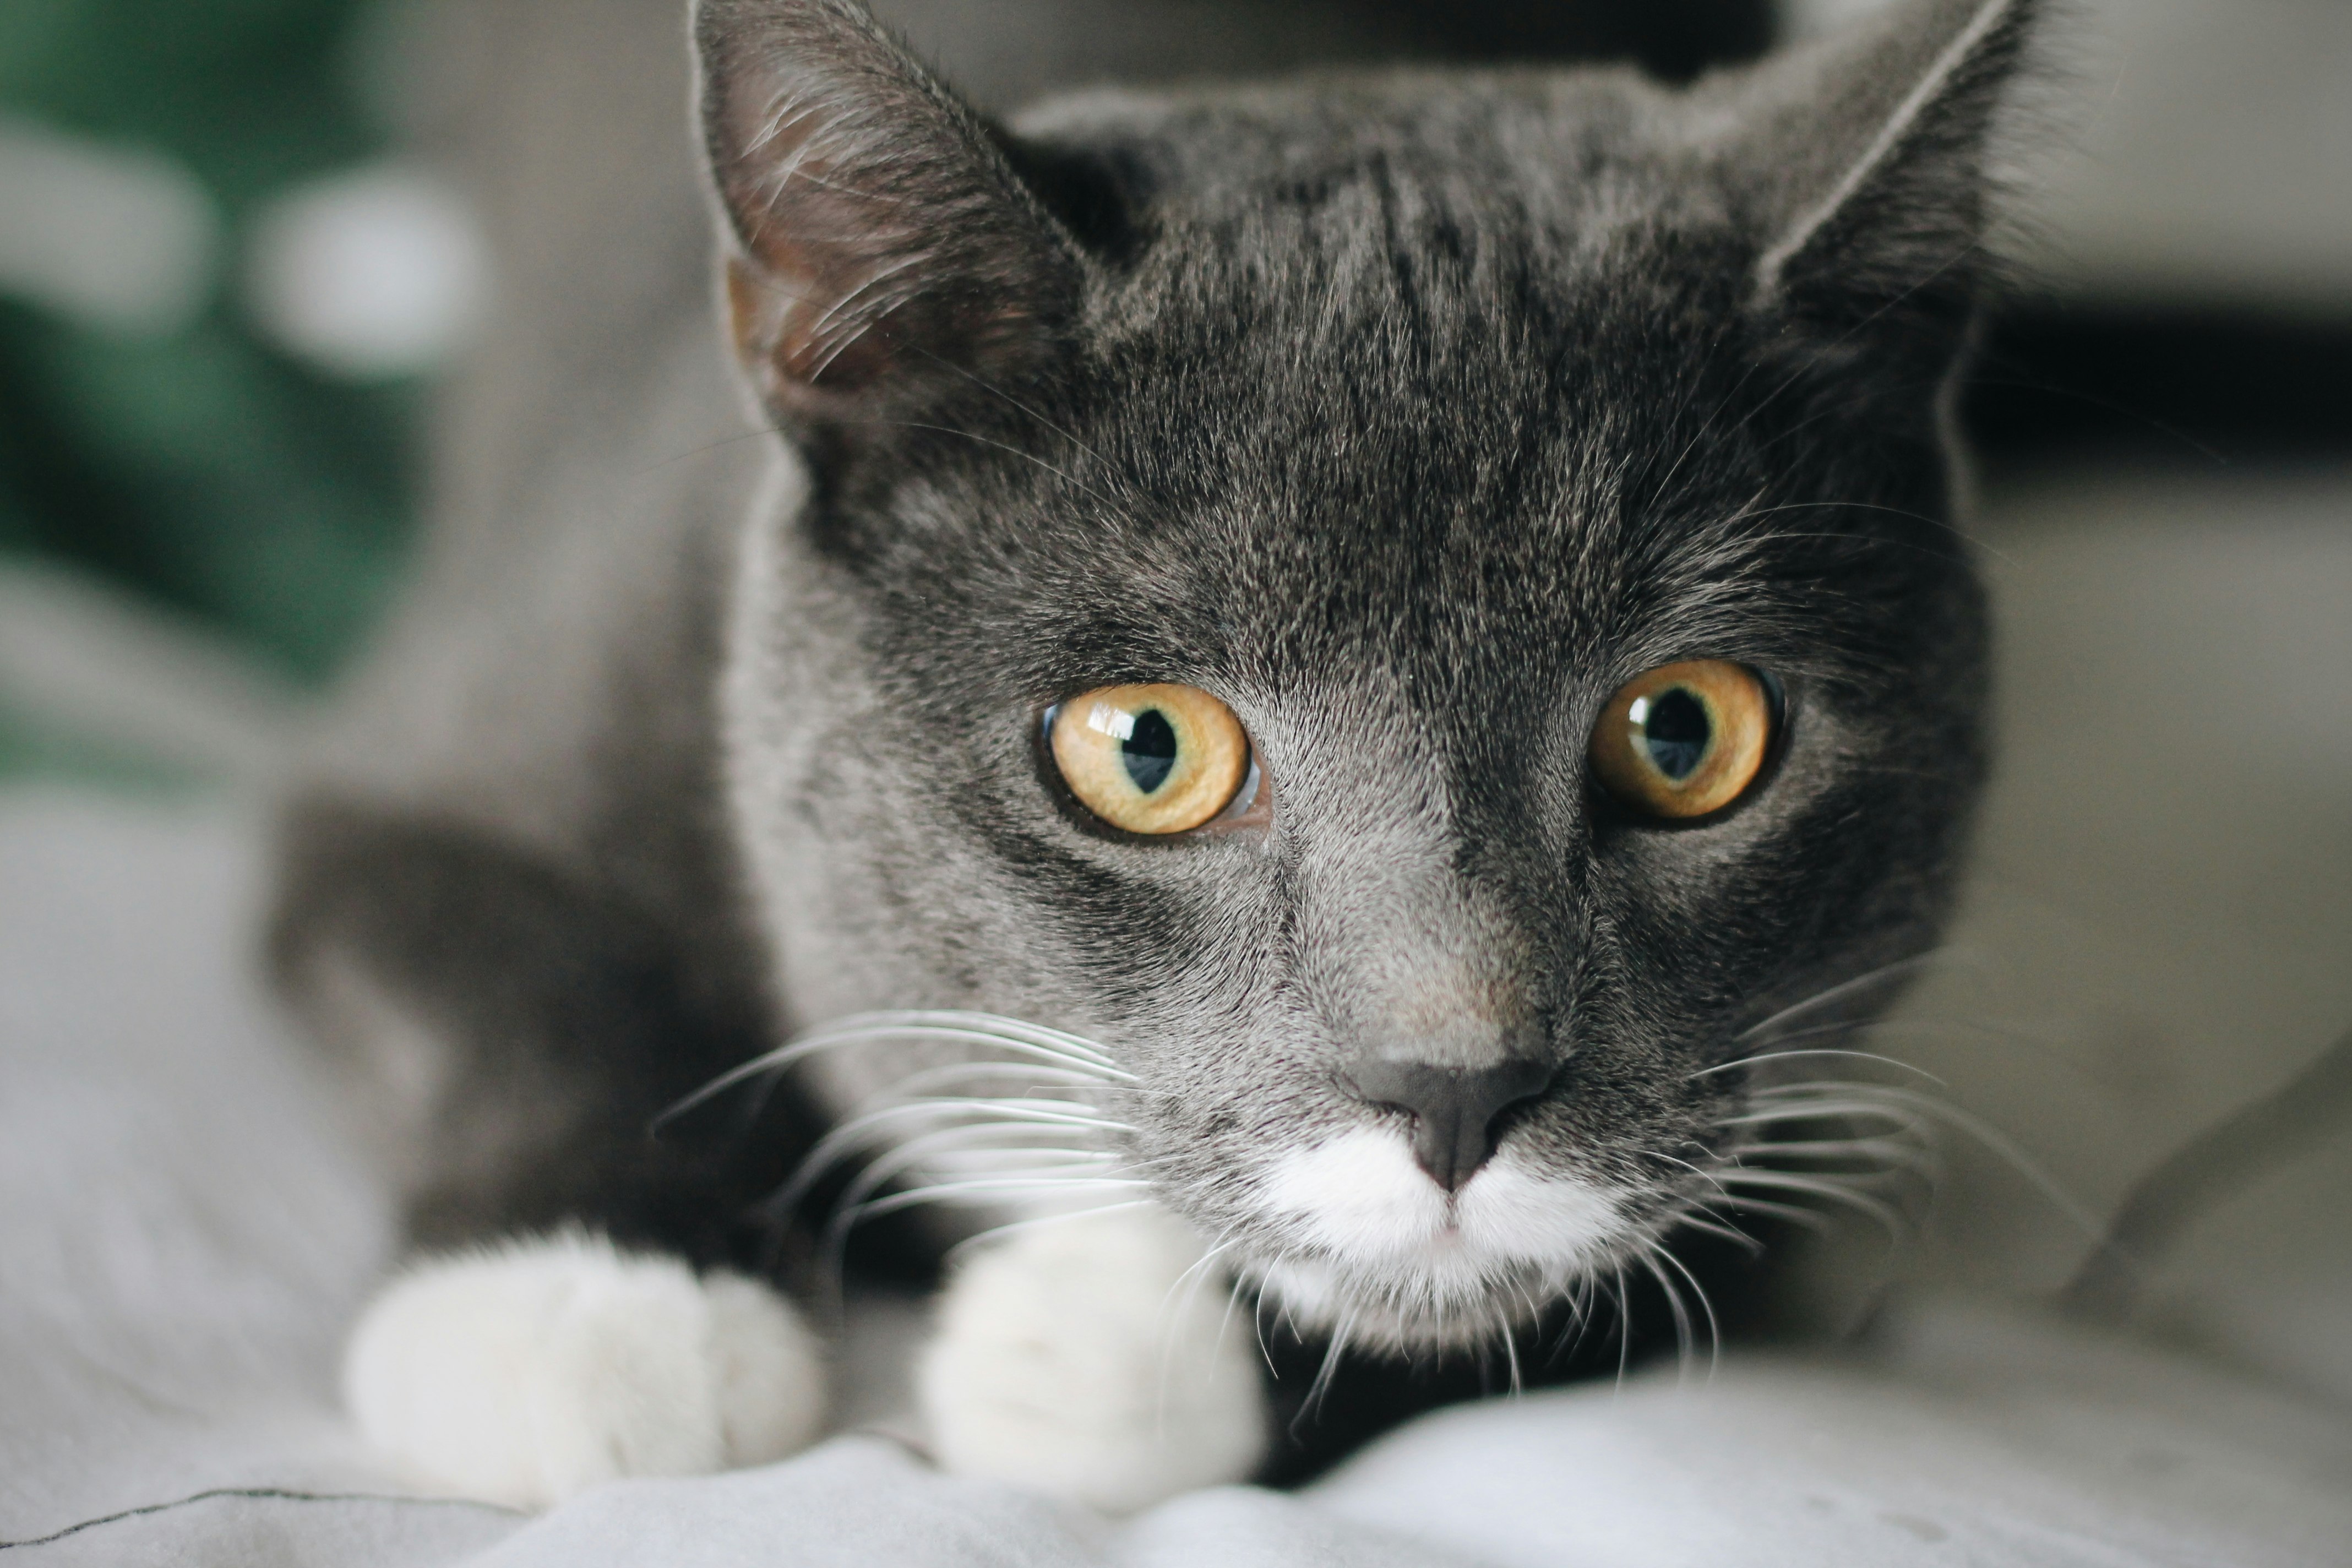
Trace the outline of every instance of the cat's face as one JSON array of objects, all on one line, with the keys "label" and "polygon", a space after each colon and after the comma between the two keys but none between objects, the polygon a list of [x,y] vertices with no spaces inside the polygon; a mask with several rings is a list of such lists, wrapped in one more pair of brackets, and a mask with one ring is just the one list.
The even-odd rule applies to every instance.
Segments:
[{"label": "cat's face", "polygon": [[[761,389],[813,458],[810,480],[761,517],[746,556],[730,693],[737,805],[793,1007],[804,1023],[889,1008],[968,1008],[1055,1027],[1096,1043],[1111,1064],[959,1078],[988,1047],[904,1035],[811,1058],[811,1078],[842,1110],[936,1068],[935,1084],[1017,1099],[1033,1081],[1094,1109],[1082,1126],[1030,1116],[979,1134],[917,1119],[944,1171],[990,1148],[1030,1149],[1005,1196],[1149,1193],[1193,1219],[1231,1268],[1272,1283],[1296,1317],[1404,1346],[1474,1340],[1656,1239],[1737,1138],[1743,1035],[1776,1009],[1921,946],[1933,932],[1977,774],[1983,635],[1978,589],[1952,534],[1938,399],[1967,304],[1962,277],[1901,297],[1836,289],[1843,206],[1801,215],[1719,147],[1734,91],[1686,105],[1619,77],[1418,79],[1076,103],[1033,121],[1008,166],[922,89],[832,135],[759,137],[814,93],[790,69],[731,118],[723,63],[747,26],[783,26],[786,59],[828,61],[880,45],[829,5],[706,10],[714,140],[746,251],[734,268],[736,331]],[[1754,696],[1754,756],[1713,810],[1675,816],[1607,774],[1628,682],[1690,660]],[[804,176],[837,194],[887,118],[931,109],[939,189],[896,163],[883,208],[823,205],[771,235]],[[1178,832],[1123,830],[1079,741],[1143,794],[1199,751],[1241,748]],[[949,282],[828,338],[892,279],[953,265]],[[1062,1148],[1113,1150],[1117,1188],[1051,1181]],[[1089,694],[1143,684],[1181,689],[1114,716]],[[795,174],[741,175],[754,142]],[[920,203],[960,219],[943,238],[905,213]]]}]

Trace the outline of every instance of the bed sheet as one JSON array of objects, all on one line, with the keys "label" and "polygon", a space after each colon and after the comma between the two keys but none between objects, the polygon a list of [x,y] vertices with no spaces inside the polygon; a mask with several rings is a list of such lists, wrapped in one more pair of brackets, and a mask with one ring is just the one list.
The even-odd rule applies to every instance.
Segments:
[{"label": "bed sheet", "polygon": [[383,1264],[389,1238],[385,1194],[248,977],[259,841],[249,805],[140,807],[60,795],[0,796],[0,1568],[90,1563],[381,1568],[595,1568],[602,1564],[1001,1564],[1010,1568],[1310,1565],[1349,1568],[1929,1565],[2315,1564],[2352,1562],[2352,1427],[2338,1409],[2145,1343],[2090,1333],[2018,1305],[1950,1297],[1906,1304],[1867,1342],[1816,1354],[1751,1354],[1427,1416],[1299,1494],[1220,1488],[1118,1521],[937,1472],[891,1437],[853,1429],[784,1464],[730,1475],[603,1487],[539,1518],[404,1492],[376,1469],[333,1409],[336,1338]]}]

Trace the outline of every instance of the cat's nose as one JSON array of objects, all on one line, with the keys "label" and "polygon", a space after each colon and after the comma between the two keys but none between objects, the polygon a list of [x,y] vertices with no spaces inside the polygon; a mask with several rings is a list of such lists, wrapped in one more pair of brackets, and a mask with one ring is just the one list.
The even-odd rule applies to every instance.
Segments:
[{"label": "cat's nose", "polygon": [[1449,1068],[1412,1061],[1374,1060],[1359,1064],[1345,1073],[1345,1080],[1361,1098],[1373,1104],[1404,1110],[1413,1118],[1412,1147],[1418,1163],[1447,1193],[1458,1190],[1493,1154],[1496,1145],[1495,1125],[1506,1109],[1545,1093],[1554,1080],[1556,1066],[1539,1060],[1515,1058],[1489,1068]]}]

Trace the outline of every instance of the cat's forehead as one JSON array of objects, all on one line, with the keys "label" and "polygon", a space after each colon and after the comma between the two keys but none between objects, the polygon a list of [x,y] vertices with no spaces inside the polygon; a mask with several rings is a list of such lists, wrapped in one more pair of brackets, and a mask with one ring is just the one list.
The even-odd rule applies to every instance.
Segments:
[{"label": "cat's forehead", "polygon": [[1755,375],[1765,343],[1749,306],[1758,240],[1696,152],[1696,110],[1625,74],[1349,78],[1315,92],[1230,90],[1177,98],[1090,97],[1033,119],[1022,128],[1070,155],[1087,150],[1125,185],[1136,243],[1094,274],[1076,371],[1049,423],[1021,430],[1049,463],[957,444],[954,459],[984,490],[940,495],[916,567],[925,593],[958,605],[957,626],[1030,625],[1071,668],[1041,678],[1160,676],[1246,663],[1280,685],[1342,668],[1389,689],[1474,687],[1501,703],[1571,671],[1601,681],[1678,657],[1782,658],[1794,644],[1830,649],[1807,569],[1769,559],[1822,537],[1818,517],[1777,501],[1811,497],[1806,439],[1768,440],[1744,418],[1780,377]]},{"label": "cat's forehead", "polygon": [[[962,627],[1034,626],[1028,647],[1069,666],[1039,672],[1044,681],[1215,676],[1380,707],[1439,705],[1472,688],[1496,700],[1580,673],[1601,681],[1688,653],[1750,654],[1771,620],[1772,579],[1742,573],[1758,540],[1722,530],[1753,491],[1717,457],[1679,465],[1669,504],[1654,483],[1688,441],[1700,389],[1679,387],[1679,416],[1629,406],[1629,392],[1601,384],[1616,374],[1498,341],[1478,366],[1433,371],[1423,350],[1378,335],[1297,353],[1239,342],[1198,354],[1145,342],[1074,418],[1067,442],[1049,442],[1054,463],[990,461],[1001,489],[976,501],[939,498],[925,579],[961,600]],[[975,661],[994,662],[1002,650],[976,645]]]},{"label": "cat's forehead", "polygon": [[1118,175],[1137,237],[1129,255],[1093,279],[1082,411],[1125,458],[1211,501],[1220,495],[1267,529],[1318,533],[1339,554],[1438,542],[1454,551],[1530,548],[1529,523],[1568,525],[1624,476],[1633,447],[1668,439],[1694,400],[1727,395],[1748,353],[1745,289],[1754,253],[1711,183],[1681,166],[1679,121],[1654,89],[1621,72],[1467,78],[1398,75],[1338,79],[1316,92],[1234,90],[1186,99],[1099,100],[1056,130],[1066,149],[1093,148]]},{"label": "cat's forehead", "polygon": [[1280,612],[1308,619],[1321,642],[1363,639],[1360,655],[1444,645],[1423,622],[1440,609],[1549,639],[1596,635],[1601,622],[1673,601],[1686,584],[1720,577],[1718,525],[1755,494],[1759,482],[1747,444],[1700,426],[1737,395],[1744,366],[1734,292],[1738,259],[1669,278],[1639,235],[1575,268],[1525,236],[1481,237],[1457,249],[1402,239],[1375,215],[1327,213],[1337,244],[1300,258],[1218,246],[1176,246],[1165,275],[1129,281],[1131,313],[1102,330],[1076,414],[1088,450],[1073,456],[1124,502],[1119,527],[1082,526],[1071,550],[1108,576],[1148,579],[1234,622],[1261,625]]}]

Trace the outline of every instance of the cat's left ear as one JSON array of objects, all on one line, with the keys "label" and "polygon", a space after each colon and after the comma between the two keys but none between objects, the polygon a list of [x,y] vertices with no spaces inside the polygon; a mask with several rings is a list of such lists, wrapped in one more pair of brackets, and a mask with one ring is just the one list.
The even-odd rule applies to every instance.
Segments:
[{"label": "cat's left ear", "polygon": [[1754,132],[1741,154],[1748,184],[1769,226],[1756,277],[1759,301],[1817,341],[1848,341],[1883,324],[1918,347],[1956,346],[1990,263],[1985,242],[1997,187],[1998,132],[2031,66],[2032,47],[2043,0],[1899,0],[1843,32],[1768,67],[1750,84]]},{"label": "cat's left ear", "polygon": [[989,129],[851,0],[699,0],[695,14],[703,134],[726,221],[728,303],[734,345],[763,402],[787,426],[837,436],[880,427],[960,384],[1014,382],[1045,366],[1076,313],[1082,276],[1076,248],[1013,174]]}]

